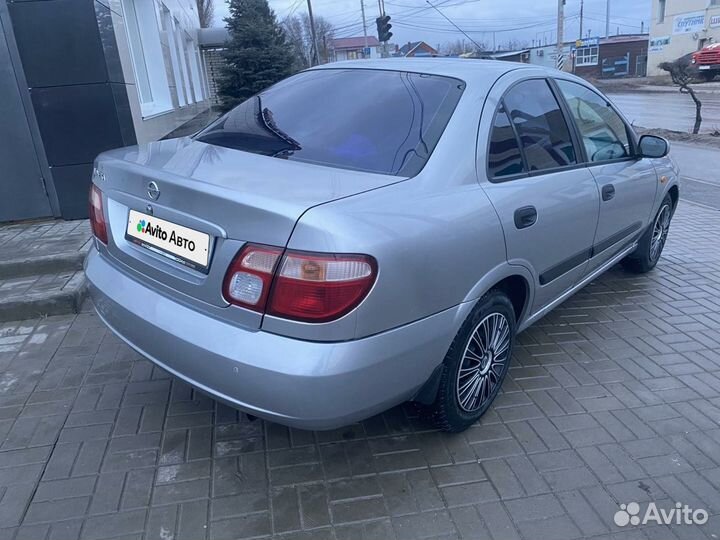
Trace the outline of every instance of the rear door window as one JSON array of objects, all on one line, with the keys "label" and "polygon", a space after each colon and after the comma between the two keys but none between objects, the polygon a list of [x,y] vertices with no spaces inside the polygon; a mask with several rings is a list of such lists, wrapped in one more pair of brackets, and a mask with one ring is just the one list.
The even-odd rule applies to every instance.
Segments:
[{"label": "rear door window", "polygon": [[504,98],[505,107],[518,133],[529,171],[534,172],[560,168],[577,164],[577,157],[568,126],[561,109],[547,81],[540,79],[533,79],[519,83],[510,89]]},{"label": "rear door window", "polygon": [[275,85],[244,102],[197,135],[195,139],[207,143],[278,158],[391,175],[413,176],[420,171],[431,155],[454,111],[464,88],[463,82],[448,77],[393,71],[354,69],[323,69],[300,73]]},{"label": "rear door window", "polygon": [[489,179],[498,179],[519,174],[526,172],[519,144],[504,105],[501,105],[496,114],[491,132],[490,139],[488,165]]}]

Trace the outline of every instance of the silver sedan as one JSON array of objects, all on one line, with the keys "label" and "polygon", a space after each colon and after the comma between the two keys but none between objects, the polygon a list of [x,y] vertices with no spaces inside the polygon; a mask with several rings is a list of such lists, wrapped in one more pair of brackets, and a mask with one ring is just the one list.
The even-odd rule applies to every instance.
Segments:
[{"label": "silver sedan", "polygon": [[331,64],[299,73],[249,99],[194,136],[105,152],[97,158],[89,201],[95,242],[85,264],[97,313],[116,334],[152,362],[217,399],[256,416],[299,428],[329,429],[364,419],[410,399],[417,402],[440,429],[458,432],[473,424],[489,407],[506,377],[516,335],[617,262],[638,273],[652,270],[660,258],[679,195],[678,176],[663,138],[638,136],[608,99],[586,82],[571,75],[522,64],[446,59],[402,59]]}]

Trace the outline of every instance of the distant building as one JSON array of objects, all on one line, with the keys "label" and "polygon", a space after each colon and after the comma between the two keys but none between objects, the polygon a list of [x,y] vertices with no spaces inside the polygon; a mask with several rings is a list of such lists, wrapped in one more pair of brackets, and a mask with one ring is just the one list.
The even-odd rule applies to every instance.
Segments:
[{"label": "distant building", "polygon": [[699,50],[712,43],[720,42],[720,0],[652,0],[652,16],[650,28],[650,36],[648,70],[648,75],[659,75],[664,73],[657,65],[662,62],[671,61]]},{"label": "distant building", "polygon": [[352,60],[370,58],[378,58],[381,56],[379,48],[381,44],[376,37],[372,36],[364,37],[364,36],[359,37],[337,38],[331,41],[331,50],[334,61]]},{"label": "distant building", "polygon": [[[557,44],[551,44],[553,45],[540,46],[529,49],[528,63],[549,68],[557,68]],[[566,62],[572,62],[572,50],[574,43],[569,42],[564,44],[563,52],[563,56]]]},{"label": "distant building", "polygon": [[393,56],[400,57],[435,57],[441,54],[434,48],[423,41],[417,41],[415,42],[409,42],[401,47],[397,47]]},{"label": "distant building", "polygon": [[[563,51],[567,70],[585,78],[594,79],[624,77],[638,77],[645,76],[647,72],[648,45],[649,41],[647,33],[638,35],[621,35],[602,38],[597,37],[565,43]],[[557,67],[557,45],[548,45],[529,49],[529,63],[546,67]]]},{"label": "distant building", "polygon": [[0,184],[0,221],[48,217],[79,218],[87,216],[87,200],[94,158],[105,150],[160,139],[209,108],[207,82],[204,65],[197,42],[199,24],[196,0],[64,0],[20,1],[0,0],[0,100],[3,116],[0,126],[0,169],[4,172]]},{"label": "distant building", "polygon": [[576,74],[586,78],[595,78],[642,77],[647,75],[647,70],[649,39],[649,34],[641,34],[637,35],[619,35],[606,38],[592,38],[577,42],[574,48],[575,56],[574,62]]}]

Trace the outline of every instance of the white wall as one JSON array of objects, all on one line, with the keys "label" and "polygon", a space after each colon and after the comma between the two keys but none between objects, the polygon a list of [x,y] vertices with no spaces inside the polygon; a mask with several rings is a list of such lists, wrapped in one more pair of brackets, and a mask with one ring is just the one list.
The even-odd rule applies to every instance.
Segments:
[{"label": "white wall", "polygon": [[[666,5],[664,21],[660,22],[660,0],[652,0],[652,8],[651,31],[650,38],[651,42],[648,57],[648,75],[660,75],[665,73],[657,67],[660,62],[673,60],[699,49],[701,44],[701,40],[713,40],[720,43],[720,21],[716,22],[714,26],[710,25],[713,17],[720,17],[720,1],[716,1],[714,6],[713,0],[666,0]],[[682,31],[678,24],[682,18],[695,13],[704,15],[704,25]],[[669,44],[664,42],[669,39]]]},{"label": "white wall", "polygon": [[[549,45],[547,46],[534,48],[530,49],[530,55],[529,60],[530,64],[539,65],[545,67],[552,68],[556,67],[556,56],[557,45]],[[571,62],[570,55],[571,51],[571,47],[569,44],[564,46],[564,54],[566,63]]]},{"label": "white wall", "polygon": [[[197,31],[199,24],[195,0],[108,0],[113,14],[113,23],[138,143],[159,139],[194,117],[208,107],[206,79],[197,44]],[[141,44],[137,43],[132,18],[136,14]]]}]

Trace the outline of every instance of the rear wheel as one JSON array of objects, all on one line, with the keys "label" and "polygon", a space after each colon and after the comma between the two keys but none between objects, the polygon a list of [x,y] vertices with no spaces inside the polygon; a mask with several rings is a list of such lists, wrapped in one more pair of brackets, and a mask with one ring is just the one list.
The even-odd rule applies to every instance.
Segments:
[{"label": "rear wheel", "polygon": [[487,410],[500,390],[511,360],[516,327],[514,308],[507,296],[499,291],[491,291],[483,297],[463,324],[452,344],[444,361],[437,398],[428,411],[432,420],[439,429],[449,432],[462,432],[476,422]]},{"label": "rear wheel", "polygon": [[652,224],[638,242],[638,248],[622,262],[625,268],[636,273],[645,273],[651,271],[657,264],[663,251],[666,242],[673,213],[673,204],[669,195],[666,195]]}]

